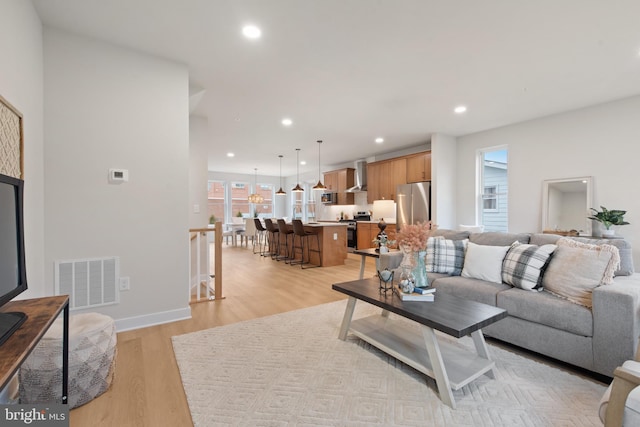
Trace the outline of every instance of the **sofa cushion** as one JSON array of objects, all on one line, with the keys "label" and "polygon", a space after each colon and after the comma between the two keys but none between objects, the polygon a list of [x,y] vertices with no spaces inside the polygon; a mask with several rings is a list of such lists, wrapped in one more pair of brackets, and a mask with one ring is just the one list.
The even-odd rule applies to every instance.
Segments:
[{"label": "sofa cushion", "polygon": [[493,232],[485,232],[481,233],[472,233],[469,237],[470,242],[481,245],[498,246],[509,246],[516,241],[523,243],[529,243],[530,235],[525,233],[521,233],[517,234],[515,233]]},{"label": "sofa cushion", "polygon": [[450,276],[439,278],[434,278],[434,276],[429,276],[434,279],[430,284],[440,292],[450,294],[461,298],[475,301],[491,305],[496,307],[496,296],[499,292],[510,289],[510,286],[500,283],[494,283],[475,279],[467,278],[460,276]]},{"label": "sofa cushion", "polygon": [[440,229],[436,228],[431,235],[435,237],[444,237],[445,239],[456,240],[463,240],[468,239],[470,235],[470,231],[461,231],[446,229]]},{"label": "sofa cushion", "polygon": [[427,241],[426,259],[425,261],[427,273],[444,273],[452,275],[460,275],[462,270],[465,255],[465,251],[468,240],[452,240],[446,239],[441,236],[436,237],[430,237]]},{"label": "sofa cushion", "polygon": [[502,283],[502,264],[505,256],[510,246],[500,246],[480,245],[469,242],[467,245],[461,277],[474,278],[491,282]]},{"label": "sofa cushion", "polygon": [[565,299],[555,296],[548,292],[532,292],[516,288],[512,288],[501,292],[497,296],[497,306],[506,310],[510,316],[517,317],[529,321],[542,324],[553,328],[566,331],[578,335],[589,337],[593,335],[593,316],[591,310],[583,306],[571,303]]},{"label": "sofa cushion", "polygon": [[427,274],[428,278],[429,286],[433,286],[433,282],[442,278],[452,277],[451,276],[451,275],[444,273],[440,273],[430,272]]},{"label": "sofa cushion", "polygon": [[546,290],[571,301],[589,308],[592,308],[592,292],[594,288],[602,284],[610,284],[613,280],[613,273],[619,263],[619,255],[616,247],[609,245],[591,245],[564,238],[557,241],[558,247],[543,277],[543,285]]},{"label": "sofa cushion", "polygon": [[484,225],[467,225],[461,224],[457,227],[460,231],[479,232],[483,232],[484,230]]},{"label": "sofa cushion", "polygon": [[504,259],[502,269],[502,281],[513,286],[527,290],[531,290],[536,288],[541,287],[543,274],[550,260],[552,254],[556,248],[556,245],[549,244],[540,246],[528,244],[522,244],[518,242],[514,242],[511,246]]},{"label": "sofa cushion", "polygon": [[[634,264],[631,243],[624,239],[592,239],[581,237],[570,237],[570,239],[585,243],[597,245],[606,244],[612,245],[618,248],[620,259],[620,266],[614,273],[615,276],[628,276],[634,274]],[[531,235],[530,243],[538,245],[551,244],[555,244],[562,236],[551,234],[546,234],[539,233]]]}]

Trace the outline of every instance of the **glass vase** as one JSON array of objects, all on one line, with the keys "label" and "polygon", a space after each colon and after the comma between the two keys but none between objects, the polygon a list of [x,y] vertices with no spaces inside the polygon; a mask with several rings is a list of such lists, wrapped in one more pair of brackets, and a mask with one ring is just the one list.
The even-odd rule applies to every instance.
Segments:
[{"label": "glass vase", "polygon": [[399,286],[402,292],[407,293],[412,293],[414,289],[414,284],[415,280],[411,268],[407,266],[403,266],[401,270],[400,278],[399,282]]},{"label": "glass vase", "polygon": [[414,252],[415,262],[412,272],[415,279],[415,287],[423,288],[428,286],[428,280],[425,261],[426,255],[426,251],[417,251],[419,252]]}]

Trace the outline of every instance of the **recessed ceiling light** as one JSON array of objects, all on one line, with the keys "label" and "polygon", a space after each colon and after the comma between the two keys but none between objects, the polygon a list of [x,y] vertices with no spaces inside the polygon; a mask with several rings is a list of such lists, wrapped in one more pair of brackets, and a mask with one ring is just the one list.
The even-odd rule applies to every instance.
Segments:
[{"label": "recessed ceiling light", "polygon": [[384,142],[384,139],[381,137],[379,137],[375,139],[375,142],[379,144]]},{"label": "recessed ceiling light", "polygon": [[467,107],[462,105],[460,106],[455,107],[454,112],[458,114],[459,114],[463,113],[467,111]]},{"label": "recessed ceiling light", "polygon": [[242,32],[244,36],[250,39],[257,39],[261,37],[261,31],[257,26],[253,25],[247,25],[242,28]]},{"label": "recessed ceiling light", "polygon": [[280,122],[285,126],[291,126],[292,124],[292,120],[289,118],[285,118]]},{"label": "recessed ceiling light", "polygon": [[301,162],[300,160],[300,165],[306,165],[306,161],[302,160]]},{"label": "recessed ceiling light", "polygon": [[228,152],[227,155],[227,157],[233,157],[236,155],[232,152]]}]

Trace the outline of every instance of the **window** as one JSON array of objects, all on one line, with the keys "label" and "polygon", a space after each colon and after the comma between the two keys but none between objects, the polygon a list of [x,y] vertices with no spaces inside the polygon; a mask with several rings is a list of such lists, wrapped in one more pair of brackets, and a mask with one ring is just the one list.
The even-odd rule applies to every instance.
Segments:
[{"label": "window", "polygon": [[[249,192],[249,185],[245,182],[233,182],[231,185],[231,215],[235,217],[238,216],[246,217],[250,217],[250,208],[248,200]],[[242,215],[238,215],[239,212]]]},{"label": "window", "polygon": [[304,198],[305,192],[292,192],[292,199],[293,203],[292,210],[292,219],[298,219],[303,220],[303,212]]},{"label": "window", "polygon": [[483,196],[483,211],[494,210],[494,212],[497,208],[497,186],[485,186]]},{"label": "window", "polygon": [[500,147],[479,151],[478,159],[480,167],[479,174],[480,180],[478,188],[480,189],[479,208],[479,223],[485,226],[485,231],[508,231],[508,151],[506,147]]},{"label": "window", "polygon": [[211,223],[212,216],[214,216],[216,221],[221,221],[223,224],[225,221],[225,196],[224,181],[208,181],[208,212]]},{"label": "window", "polygon": [[269,184],[258,184],[257,193],[263,197],[263,203],[254,205],[254,215],[261,218],[273,218],[273,201],[274,189],[273,185]]}]

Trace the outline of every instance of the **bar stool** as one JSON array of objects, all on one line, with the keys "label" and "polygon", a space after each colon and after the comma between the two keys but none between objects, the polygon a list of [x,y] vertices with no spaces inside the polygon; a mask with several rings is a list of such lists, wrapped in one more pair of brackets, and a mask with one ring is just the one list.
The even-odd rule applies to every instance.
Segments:
[{"label": "bar stool", "polygon": [[[290,265],[299,265],[304,269],[304,264],[310,264],[310,252],[317,252],[320,258],[320,245],[319,234],[318,232],[306,231],[301,220],[293,219],[293,243],[292,258],[295,259],[296,249],[300,249],[301,257],[300,261],[290,261]],[[316,235],[317,249],[311,249],[309,239],[309,237]],[[307,262],[304,261],[304,249],[306,245],[307,251]],[[318,264],[308,268],[320,267],[320,263]],[[299,245],[296,245],[296,236],[298,239]]]},{"label": "bar stool", "polygon": [[257,239],[259,251],[258,253],[263,256],[267,256],[264,250],[264,246],[266,246],[266,234],[267,230],[262,224],[259,218],[254,218],[255,230],[253,250],[254,255],[256,253],[255,248],[255,242]]},{"label": "bar stool", "polygon": [[[277,219],[278,228],[280,237],[279,242],[278,251],[279,255],[276,259],[285,261],[285,263],[289,263],[293,258],[292,254],[290,252],[288,243],[289,239],[289,236],[293,234],[293,230],[288,227],[284,219]],[[285,251],[283,256],[281,250],[283,243],[284,239],[284,245]]]},{"label": "bar stool", "polygon": [[265,225],[268,235],[268,243],[269,253],[272,259],[276,259],[279,254],[278,249],[279,251],[279,229],[275,226],[270,218],[265,218]]}]

